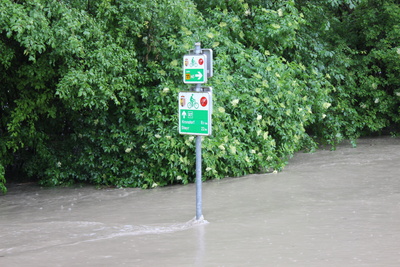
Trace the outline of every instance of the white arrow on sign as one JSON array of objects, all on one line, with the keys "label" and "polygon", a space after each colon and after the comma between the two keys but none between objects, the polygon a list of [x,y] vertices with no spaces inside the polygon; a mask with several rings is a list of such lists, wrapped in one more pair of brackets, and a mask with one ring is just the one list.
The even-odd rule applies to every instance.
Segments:
[{"label": "white arrow on sign", "polygon": [[193,75],[198,78],[199,81],[203,76],[201,72],[198,72],[198,74]]},{"label": "white arrow on sign", "polygon": [[187,115],[185,111],[184,112],[183,110],[182,115],[185,120],[186,115]]}]

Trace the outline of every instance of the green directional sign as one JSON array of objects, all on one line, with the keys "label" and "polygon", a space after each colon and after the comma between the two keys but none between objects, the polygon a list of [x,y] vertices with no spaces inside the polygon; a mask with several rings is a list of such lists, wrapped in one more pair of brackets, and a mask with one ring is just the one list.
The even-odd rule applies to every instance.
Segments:
[{"label": "green directional sign", "polygon": [[179,92],[179,134],[202,135],[211,135],[211,129],[212,123],[211,119],[212,107],[212,96],[210,92]]},{"label": "green directional sign", "polygon": [[184,83],[194,84],[195,83],[206,83],[207,81],[207,57],[204,53],[199,55],[195,54],[193,55],[185,55],[183,59],[183,79]]},{"label": "green directional sign", "polygon": [[204,69],[186,69],[185,72],[185,79],[186,83],[200,83],[204,82]]}]

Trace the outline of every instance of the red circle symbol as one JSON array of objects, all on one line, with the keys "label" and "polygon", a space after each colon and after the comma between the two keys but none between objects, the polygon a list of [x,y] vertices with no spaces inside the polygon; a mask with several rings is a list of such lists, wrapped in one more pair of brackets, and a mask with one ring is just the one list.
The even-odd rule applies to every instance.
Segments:
[{"label": "red circle symbol", "polygon": [[199,63],[199,65],[203,65],[204,61],[201,57],[198,61]]},{"label": "red circle symbol", "polygon": [[206,105],[207,107],[208,101],[206,97],[202,97],[200,100],[200,102],[201,106],[205,107]]}]

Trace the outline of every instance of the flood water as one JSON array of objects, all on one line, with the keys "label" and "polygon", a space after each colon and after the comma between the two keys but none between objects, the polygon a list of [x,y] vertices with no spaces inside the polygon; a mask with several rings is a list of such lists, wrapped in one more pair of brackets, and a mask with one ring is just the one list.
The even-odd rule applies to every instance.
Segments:
[{"label": "flood water", "polygon": [[297,153],[283,172],[276,174],[263,174],[212,181],[203,183],[203,212],[205,220],[195,221],[195,185],[173,186],[151,190],[131,189],[96,189],[92,187],[74,188],[44,188],[34,185],[14,185],[9,188],[8,195],[0,195],[0,266],[217,266],[400,266],[400,138],[359,139],[357,149],[348,144],[340,145],[336,151],[320,150],[314,153]]}]

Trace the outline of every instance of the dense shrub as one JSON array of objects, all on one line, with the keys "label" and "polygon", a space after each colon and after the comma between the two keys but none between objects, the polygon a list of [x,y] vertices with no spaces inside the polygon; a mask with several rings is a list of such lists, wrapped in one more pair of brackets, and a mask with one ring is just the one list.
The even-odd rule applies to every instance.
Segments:
[{"label": "dense shrub", "polygon": [[177,128],[177,96],[179,91],[188,90],[189,86],[182,84],[182,56],[199,40],[204,48],[212,48],[214,52],[214,75],[207,85],[214,88],[213,136],[203,138],[203,178],[209,179],[282,169],[291,155],[300,149],[312,150],[321,142],[333,145],[345,138],[355,139],[364,134],[376,132],[399,122],[400,68],[400,8],[393,0],[289,1],[187,1],[183,0],[163,1],[130,0],[112,1],[54,1],[44,0],[20,1],[3,0],[0,4],[0,157],[0,190],[5,191],[5,178],[18,171],[24,175],[45,185],[57,185],[81,182],[96,184],[147,188],[175,183],[193,182],[195,170],[194,137],[179,135]]}]

